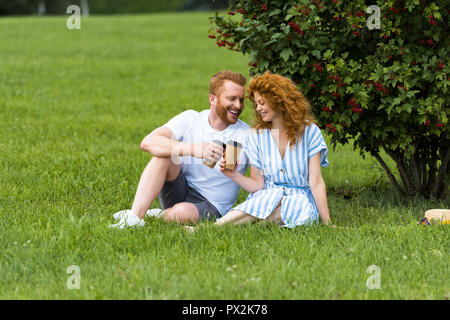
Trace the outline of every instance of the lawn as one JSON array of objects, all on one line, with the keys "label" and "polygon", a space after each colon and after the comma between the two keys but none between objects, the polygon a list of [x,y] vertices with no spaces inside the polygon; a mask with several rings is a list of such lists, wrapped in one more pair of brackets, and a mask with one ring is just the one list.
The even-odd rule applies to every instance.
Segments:
[{"label": "lawn", "polygon": [[[81,30],[67,30],[64,17],[0,18],[0,299],[449,299],[449,226],[428,226],[416,225],[427,209],[450,207],[450,202],[400,197],[391,186],[385,173],[373,157],[362,158],[352,145],[330,147],[329,158],[330,166],[322,171],[327,185],[328,201],[332,221],[338,228],[322,226],[300,227],[291,230],[263,224],[218,228],[208,224],[198,232],[188,235],[180,225],[164,223],[156,219],[147,219],[143,229],[109,230],[113,213],[131,206],[140,175],[151,156],[138,148],[142,138],[185,109],[203,110],[208,107],[209,78],[219,70],[230,69],[248,75],[247,59],[239,53],[219,48],[207,36],[209,25],[207,13],[92,17],[81,20]],[[370,289],[368,268],[373,265],[379,268],[380,289]],[[66,271],[72,264],[79,268],[80,290],[67,285],[73,274]],[[248,105],[241,117],[251,124],[252,111]],[[244,201],[246,193],[241,191],[236,202]]]}]

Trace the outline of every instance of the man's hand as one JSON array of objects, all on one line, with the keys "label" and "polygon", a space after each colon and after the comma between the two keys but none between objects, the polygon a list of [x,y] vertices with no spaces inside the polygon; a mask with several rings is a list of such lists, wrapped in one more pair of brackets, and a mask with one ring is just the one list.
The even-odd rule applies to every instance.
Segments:
[{"label": "man's hand", "polygon": [[208,160],[209,162],[213,162],[215,163],[221,158],[222,158],[224,151],[223,147],[222,147],[215,143],[211,142],[206,142],[204,143],[194,144],[193,147],[193,152],[192,156],[198,158]]}]

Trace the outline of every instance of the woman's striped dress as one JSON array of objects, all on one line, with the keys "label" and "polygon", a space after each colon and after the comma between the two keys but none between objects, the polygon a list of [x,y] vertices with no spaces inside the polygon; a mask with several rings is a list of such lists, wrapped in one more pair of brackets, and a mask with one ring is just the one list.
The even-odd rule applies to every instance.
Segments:
[{"label": "woman's striped dress", "polygon": [[288,142],[283,160],[278,150],[277,145],[272,137],[269,129],[254,131],[248,136],[244,148],[251,165],[263,171],[265,182],[264,189],[248,195],[247,200],[233,209],[245,212],[257,218],[263,219],[267,218],[281,201],[281,217],[286,227],[293,227],[318,221],[319,214],[309,186],[308,159],[320,152],[322,168],[328,166],[327,154],[328,150],[320,130],[314,123],[305,127],[303,137],[292,150]]}]

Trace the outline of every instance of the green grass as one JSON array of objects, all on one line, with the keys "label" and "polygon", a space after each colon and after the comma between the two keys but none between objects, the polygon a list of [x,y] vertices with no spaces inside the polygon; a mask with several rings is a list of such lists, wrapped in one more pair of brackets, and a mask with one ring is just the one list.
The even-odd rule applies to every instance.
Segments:
[{"label": "green grass", "polygon": [[[449,207],[449,201],[428,201],[417,198],[401,198],[391,186],[384,172],[372,157],[364,159],[349,145],[330,148],[328,168],[323,169],[332,221],[340,227],[335,229],[322,226],[300,227],[291,230],[263,224],[219,228],[209,225],[195,234],[187,234],[182,227],[150,218],[142,229],[109,230],[113,213],[131,206],[140,175],[150,156],[139,149],[141,138],[185,109],[201,110],[208,107],[208,88],[210,75],[227,68],[248,75],[247,58],[238,53],[220,49],[207,36],[209,25],[206,14],[161,14],[136,16],[92,17],[82,20],[82,30],[66,30],[64,17],[40,18],[0,18],[0,299],[449,299],[449,269],[448,226],[424,227],[415,224],[429,208]],[[81,273],[81,290],[69,290],[65,283],[70,276],[66,271],[70,265],[79,265]],[[366,286],[369,265],[377,265],[381,271],[381,290],[369,290]],[[242,118],[251,123],[251,109],[247,106]],[[241,190],[237,202],[243,201],[247,195]]]}]

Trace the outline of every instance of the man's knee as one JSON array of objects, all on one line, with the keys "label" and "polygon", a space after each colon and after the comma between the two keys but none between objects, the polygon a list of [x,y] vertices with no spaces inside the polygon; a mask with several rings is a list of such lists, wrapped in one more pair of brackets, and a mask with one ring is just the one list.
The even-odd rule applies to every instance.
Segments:
[{"label": "man's knee", "polygon": [[199,218],[199,214],[197,209],[192,203],[182,202],[184,203],[179,203],[170,208],[163,211],[162,218],[167,222],[175,222],[183,224],[184,223],[194,222],[198,222]]},{"label": "man's knee", "polygon": [[180,172],[181,168],[181,165],[179,164],[174,163],[170,157],[159,157],[153,156],[149,163],[153,164],[156,167],[159,172],[165,172],[165,180],[167,181],[171,181],[175,180],[178,176]]}]

